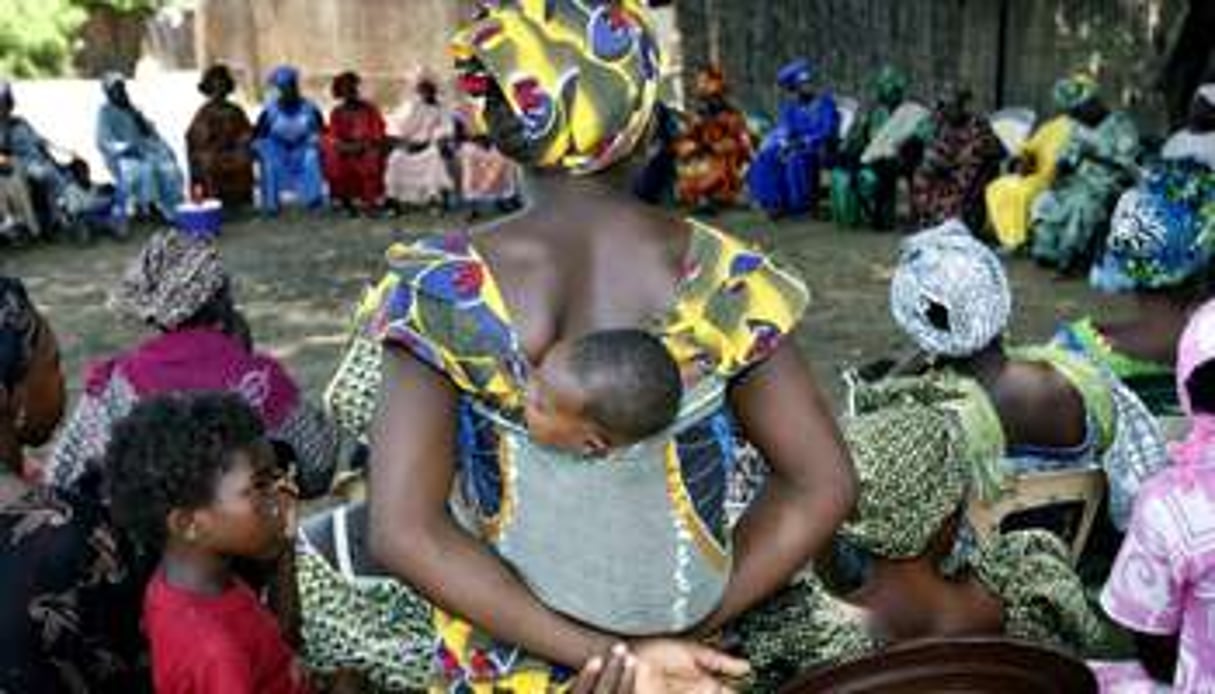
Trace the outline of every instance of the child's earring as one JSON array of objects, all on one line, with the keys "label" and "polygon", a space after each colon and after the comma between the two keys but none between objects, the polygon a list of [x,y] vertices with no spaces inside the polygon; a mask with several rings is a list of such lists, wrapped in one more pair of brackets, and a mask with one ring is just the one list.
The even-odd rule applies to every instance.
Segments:
[{"label": "child's earring", "polygon": [[197,539],[198,536],[197,527],[192,523],[188,525],[185,531],[185,538],[186,542],[190,543],[194,543]]}]

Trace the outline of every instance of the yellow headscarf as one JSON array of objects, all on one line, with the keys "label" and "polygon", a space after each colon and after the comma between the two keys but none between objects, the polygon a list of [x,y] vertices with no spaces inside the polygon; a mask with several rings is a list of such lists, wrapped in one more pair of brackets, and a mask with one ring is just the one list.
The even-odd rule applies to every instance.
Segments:
[{"label": "yellow headscarf", "polygon": [[472,95],[484,94],[483,78],[497,82],[514,114],[520,118],[533,155],[528,164],[543,168],[561,168],[580,175],[600,171],[630,154],[646,130],[656,102],[660,76],[660,54],[647,10],[639,0],[592,2],[588,0],[501,0],[487,4],[481,16],[454,37],[451,50],[463,74],[461,82]]}]

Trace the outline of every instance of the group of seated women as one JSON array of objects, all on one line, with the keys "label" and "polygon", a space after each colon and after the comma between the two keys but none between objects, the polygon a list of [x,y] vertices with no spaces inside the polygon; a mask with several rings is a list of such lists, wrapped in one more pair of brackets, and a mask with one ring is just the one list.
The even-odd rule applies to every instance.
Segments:
[{"label": "group of seated women", "polygon": [[125,78],[114,72],[101,79],[105,99],[97,115],[96,142],[113,184],[97,185],[82,158],[54,146],[17,114],[12,85],[0,81],[0,242],[28,242],[60,234],[83,240],[102,233],[122,236],[131,220],[171,221],[186,198],[219,200],[230,211],[257,204],[265,213],[276,214],[288,195],[311,209],[330,201],[352,212],[400,211],[407,207],[465,208],[477,214],[515,208],[519,201],[517,167],[494,148],[479,117],[442,104],[436,79],[421,72],[412,85],[413,93],[388,118],[361,96],[359,75],[343,72],[332,81],[333,108],[327,120],[318,106],[301,94],[298,70],[285,66],[272,71],[268,83],[271,92],[255,124],[232,98],[237,85],[228,67],[217,64],[204,72],[198,88],[205,98],[186,131],[186,171],[155,124],[131,99]]},{"label": "group of seated women", "polygon": [[[165,231],[152,237],[117,282],[109,305],[149,326],[148,339],[88,369],[82,394],[56,437],[65,397],[53,330],[16,279],[0,279],[0,517],[5,612],[0,690],[154,688],[157,692],[492,691],[610,693],[773,691],[802,672],[919,638],[991,634],[1048,644],[1092,663],[1104,682],[1170,682],[1186,692],[1215,687],[1209,644],[1212,414],[1215,410],[1215,312],[1203,287],[1212,254],[1187,225],[1146,225],[1130,211],[1115,217],[1115,243],[1099,258],[1104,274],[1190,286],[1160,366],[1176,371],[1177,410],[1189,426],[1183,442],[1166,453],[1162,429],[1129,378],[1069,343],[1013,347],[1003,340],[1015,301],[1000,259],[956,219],[905,239],[891,284],[892,318],[928,359],[926,366],[858,385],[848,416],[835,418],[791,336],[810,307],[807,287],[794,273],[729,233],[636,199],[631,184],[643,166],[657,106],[658,57],[646,8],[633,0],[594,6],[572,1],[490,7],[452,41],[461,81],[477,94],[496,147],[529,170],[528,207],[514,217],[389,248],[384,278],[367,295],[351,345],[372,368],[344,370],[330,393],[352,388],[374,392],[360,426],[343,431],[307,401],[282,365],[257,350],[215,243]],[[1088,471],[1107,480],[1109,553],[1084,545],[1045,508],[1026,525],[983,531],[972,523],[972,507],[1016,493],[1019,478],[1068,470]],[[298,498],[327,494],[348,440],[358,438],[371,448],[365,495],[298,522]],[[756,453],[763,463],[761,485],[734,484]],[[26,450],[55,439],[46,465],[25,462]],[[578,108],[553,110],[543,96],[564,91]],[[1140,354],[1130,338],[1113,349]]]}]

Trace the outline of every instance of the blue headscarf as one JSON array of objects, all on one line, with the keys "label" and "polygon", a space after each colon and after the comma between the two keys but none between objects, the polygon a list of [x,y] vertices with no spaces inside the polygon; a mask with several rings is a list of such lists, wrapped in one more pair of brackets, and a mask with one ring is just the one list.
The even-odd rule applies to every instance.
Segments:
[{"label": "blue headscarf", "polygon": [[803,58],[792,61],[781,68],[778,73],[777,82],[780,87],[787,90],[793,90],[804,84],[813,81],[815,74],[814,66],[808,60]]},{"label": "blue headscarf", "polygon": [[275,89],[282,90],[288,85],[298,85],[299,79],[299,71],[291,65],[280,65],[272,70],[267,79],[268,84]]},{"label": "blue headscarf", "polygon": [[1215,254],[1215,174],[1197,162],[1182,160],[1166,162],[1154,168],[1142,185],[1127,192],[1121,197],[1113,215],[1104,253],[1090,272],[1090,284],[1101,291],[1114,292],[1163,289],[1176,287],[1206,272]]}]

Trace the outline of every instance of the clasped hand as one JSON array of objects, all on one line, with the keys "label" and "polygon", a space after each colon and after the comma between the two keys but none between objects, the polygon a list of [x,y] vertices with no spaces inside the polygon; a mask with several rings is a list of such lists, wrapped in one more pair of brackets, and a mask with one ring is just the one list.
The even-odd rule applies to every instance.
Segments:
[{"label": "clasped hand", "polygon": [[749,673],[750,669],[747,662],[694,642],[667,638],[642,639],[630,644],[617,644],[607,655],[594,657],[583,667],[572,688],[573,694],[729,694],[736,691],[732,684]]}]

